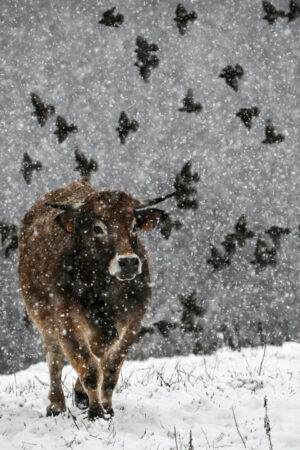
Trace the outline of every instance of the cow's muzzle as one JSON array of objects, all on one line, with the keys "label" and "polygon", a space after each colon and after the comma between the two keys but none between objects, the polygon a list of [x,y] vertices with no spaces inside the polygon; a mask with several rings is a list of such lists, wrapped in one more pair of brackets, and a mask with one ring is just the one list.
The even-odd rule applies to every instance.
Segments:
[{"label": "cow's muzzle", "polygon": [[111,261],[109,267],[109,272],[111,276],[115,276],[118,280],[123,281],[133,280],[137,276],[135,275],[141,274],[142,268],[142,264],[140,258],[135,254],[126,254],[124,255],[116,255]]}]

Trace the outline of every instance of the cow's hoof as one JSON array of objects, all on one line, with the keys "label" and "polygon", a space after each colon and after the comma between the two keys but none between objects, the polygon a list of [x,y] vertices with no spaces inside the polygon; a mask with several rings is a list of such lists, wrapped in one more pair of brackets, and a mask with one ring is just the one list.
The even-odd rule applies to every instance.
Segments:
[{"label": "cow's hoof", "polygon": [[109,407],[105,408],[105,413],[106,417],[110,418],[109,419],[113,417],[114,415],[114,411],[112,407]]},{"label": "cow's hoof", "polygon": [[88,408],[89,406],[89,402],[88,395],[83,391],[78,391],[74,390],[74,399],[76,407],[82,410],[84,410]]},{"label": "cow's hoof", "polygon": [[92,421],[97,420],[95,419],[101,418],[107,420],[109,420],[108,419],[103,408],[100,404],[95,402],[89,407],[88,414],[88,419]]},{"label": "cow's hoof", "polygon": [[48,417],[53,416],[57,416],[62,413],[66,411],[66,407],[64,404],[52,403],[47,407],[46,412],[46,416]]}]

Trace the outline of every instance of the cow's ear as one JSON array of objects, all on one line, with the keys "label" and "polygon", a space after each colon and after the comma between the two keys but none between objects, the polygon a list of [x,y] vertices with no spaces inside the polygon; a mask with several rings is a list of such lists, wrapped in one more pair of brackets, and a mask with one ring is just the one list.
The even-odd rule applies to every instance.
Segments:
[{"label": "cow's ear", "polygon": [[163,210],[157,209],[147,209],[143,210],[139,210],[135,211],[136,224],[136,228],[144,231],[148,231],[152,230],[156,227],[162,222],[166,220],[168,216]]},{"label": "cow's ear", "polygon": [[55,220],[60,227],[66,232],[75,234],[78,231],[76,225],[77,219],[75,214],[71,212],[63,212],[56,217]]}]

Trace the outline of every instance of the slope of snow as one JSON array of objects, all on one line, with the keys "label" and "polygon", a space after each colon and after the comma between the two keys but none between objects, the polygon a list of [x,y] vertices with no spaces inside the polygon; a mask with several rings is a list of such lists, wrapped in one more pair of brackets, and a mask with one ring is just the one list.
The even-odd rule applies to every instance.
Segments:
[{"label": "slope of snow", "polygon": [[[190,432],[194,449],[225,448],[244,449],[243,439],[247,449],[269,449],[269,441],[264,428],[264,398],[267,397],[272,443],[276,450],[300,449],[300,433],[299,429],[300,411],[300,344],[287,343],[280,347],[266,347],[265,357],[263,348],[244,349],[240,352],[233,352],[227,349],[220,350],[214,355],[206,357],[192,356],[176,358],[150,359],[146,361],[129,361],[125,363],[114,398],[115,418],[108,422],[101,420],[92,423],[88,421],[86,412],[79,411],[73,404],[72,387],[75,381],[75,372],[67,365],[63,372],[64,388],[67,398],[68,413],[56,418],[45,418],[45,411],[47,403],[48,373],[46,363],[39,363],[13,375],[0,376],[0,446],[1,450],[18,449],[108,449],[189,449]],[[239,428],[240,436],[235,424],[234,415]]]}]

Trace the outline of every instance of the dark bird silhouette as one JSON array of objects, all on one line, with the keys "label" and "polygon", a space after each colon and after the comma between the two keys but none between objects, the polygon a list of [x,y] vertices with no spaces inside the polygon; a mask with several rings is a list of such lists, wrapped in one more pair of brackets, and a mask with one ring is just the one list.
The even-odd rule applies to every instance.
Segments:
[{"label": "dark bird silhouette", "polygon": [[205,310],[203,303],[200,306],[196,304],[197,300],[197,293],[198,292],[194,291],[190,294],[184,295],[180,295],[179,298],[180,302],[183,306],[183,310],[181,319],[181,323],[182,327],[185,332],[198,332],[202,330],[202,328],[197,322],[197,318],[204,316]]},{"label": "dark bird silhouette", "polygon": [[55,112],[55,107],[52,105],[43,103],[43,102],[40,97],[36,94],[34,93],[30,93],[31,97],[32,103],[35,109],[35,110],[32,114],[32,115],[37,117],[38,122],[40,126],[44,126],[49,117],[53,115]]},{"label": "dark bird silhouette", "polygon": [[183,100],[183,105],[185,105],[181,108],[179,108],[179,111],[183,112],[187,112],[189,113],[193,112],[197,113],[201,112],[202,108],[202,105],[198,102],[194,103],[193,91],[192,89],[188,89],[186,97]]},{"label": "dark bird silhouette", "polygon": [[262,3],[263,8],[266,14],[263,18],[264,20],[268,21],[269,24],[273,24],[278,18],[279,17],[285,17],[285,12],[281,10],[278,10],[268,1],[263,0]]},{"label": "dark bird silhouette", "polygon": [[145,82],[148,82],[151,74],[151,69],[158,67],[159,63],[159,58],[153,52],[159,51],[159,47],[154,43],[150,44],[145,39],[140,36],[138,36],[136,40],[136,45],[137,47],[135,51],[138,60],[135,64],[140,70],[140,74]]},{"label": "dark bird silhouette", "polygon": [[252,118],[254,117],[258,117],[260,113],[260,111],[257,107],[254,107],[250,108],[241,108],[236,115],[237,117],[241,117],[240,118],[246,127],[246,128],[250,130],[252,126]]},{"label": "dark bird silhouette", "polygon": [[157,327],[158,331],[162,334],[163,337],[168,337],[171,330],[175,330],[173,329],[177,328],[177,323],[173,322],[174,323],[163,320],[162,320],[152,324]]},{"label": "dark bird silhouette", "polygon": [[162,235],[165,239],[169,239],[173,229],[177,231],[178,230],[182,228],[182,224],[181,222],[177,220],[173,222],[169,215],[167,215],[167,216],[160,226],[160,231]]},{"label": "dark bird silhouette", "polygon": [[252,231],[247,229],[247,223],[245,215],[241,215],[234,227],[235,229],[234,233],[230,233],[226,235],[224,241],[219,244],[210,244],[211,258],[206,261],[213,266],[215,270],[219,270],[224,268],[230,265],[232,258],[236,252],[236,246],[243,247],[245,246],[247,239],[252,239],[256,234]]},{"label": "dark bird silhouette", "polygon": [[79,171],[82,176],[89,175],[90,175],[93,170],[94,172],[98,170],[98,165],[96,161],[92,159],[88,160],[87,158],[82,151],[78,148],[75,151],[75,159],[78,165],[76,166],[75,170]]},{"label": "dark bird silhouette", "polygon": [[235,67],[229,65],[224,68],[219,76],[219,77],[224,78],[226,82],[234,91],[238,91],[238,79],[242,78],[243,74],[244,76],[244,71],[242,67],[238,64],[236,64]]},{"label": "dark bird silhouette", "polygon": [[35,171],[40,171],[42,168],[42,163],[39,161],[32,161],[32,158],[28,155],[27,151],[23,156],[23,159],[20,171],[22,172],[24,178],[27,185],[31,185],[32,176],[32,172]]},{"label": "dark bird silhouette", "polygon": [[0,229],[2,248],[4,249],[4,253],[6,258],[9,257],[10,251],[12,251],[18,248],[18,231],[17,227],[13,224],[9,225],[3,222],[0,222]]},{"label": "dark bird silhouette", "polygon": [[275,142],[281,143],[285,138],[283,134],[277,134],[275,133],[275,129],[270,119],[267,119],[266,122],[265,133],[266,137],[265,140],[262,141],[262,143],[266,144],[270,144],[277,143]]},{"label": "dark bird silhouette", "polygon": [[76,133],[78,130],[77,126],[73,124],[68,125],[65,119],[61,116],[57,116],[56,123],[57,129],[53,132],[58,136],[58,140],[60,144],[61,143],[67,138],[68,134],[72,132]]},{"label": "dark bird silhouette", "polygon": [[124,20],[124,16],[123,15],[118,13],[114,15],[114,10],[115,12],[116,7],[114,7],[108,10],[103,13],[102,18],[98,23],[101,24],[108,26],[114,27],[118,27],[122,24]]},{"label": "dark bird silhouette", "polygon": [[269,266],[273,267],[277,265],[277,249],[274,247],[269,247],[265,240],[261,237],[259,236],[257,240],[256,246],[254,254],[255,258],[251,263],[252,264],[256,266],[256,273],[263,271]]},{"label": "dark bird silhouette", "polygon": [[183,167],[180,173],[176,175],[174,186],[175,190],[175,196],[177,203],[178,208],[183,209],[198,209],[197,191],[196,187],[193,186],[193,184],[199,181],[200,177],[196,171],[193,175],[191,172],[191,163],[189,160]]},{"label": "dark bird silhouette", "polygon": [[212,265],[215,271],[221,270],[225,268],[230,265],[231,265],[231,261],[233,256],[236,252],[236,247],[235,240],[228,235],[221,244],[217,243],[211,243],[210,245],[211,257],[207,261],[208,264]]},{"label": "dark bird silhouette", "polygon": [[126,140],[127,137],[130,131],[135,132],[137,131],[139,127],[139,123],[135,120],[130,121],[128,117],[124,111],[122,111],[120,115],[119,122],[118,120],[119,125],[116,129],[118,132],[121,143],[121,144],[125,144]]},{"label": "dark bird silhouette", "polygon": [[151,325],[150,327],[142,326],[138,334],[138,336],[137,341],[138,341],[147,334],[148,334],[152,335],[154,332],[155,331],[153,327]]},{"label": "dark bird silhouette", "polygon": [[187,25],[189,21],[193,22],[197,19],[197,15],[193,10],[189,13],[187,13],[187,11],[183,5],[182,4],[178,4],[176,10],[176,16],[174,19],[181,35],[185,34],[187,30]]},{"label": "dark bird silhouette", "polygon": [[280,246],[281,237],[284,235],[287,235],[291,233],[291,230],[288,228],[284,228],[276,226],[273,226],[264,232],[269,235],[273,242],[276,248],[278,249]]},{"label": "dark bird silhouette", "polygon": [[26,310],[25,311],[23,317],[23,322],[25,326],[28,330],[32,330],[33,328],[33,324]]},{"label": "dark bird silhouette", "polygon": [[252,231],[247,229],[247,225],[246,216],[242,214],[235,225],[235,232],[231,234],[228,234],[225,238],[231,239],[237,243],[239,247],[244,247],[247,239],[252,239],[255,235],[256,234]]},{"label": "dark bird silhouette", "polygon": [[289,11],[286,15],[286,18],[287,16],[289,22],[295,20],[300,17],[300,4],[299,0],[291,0],[289,4]]}]

